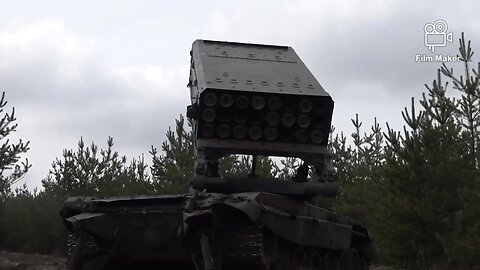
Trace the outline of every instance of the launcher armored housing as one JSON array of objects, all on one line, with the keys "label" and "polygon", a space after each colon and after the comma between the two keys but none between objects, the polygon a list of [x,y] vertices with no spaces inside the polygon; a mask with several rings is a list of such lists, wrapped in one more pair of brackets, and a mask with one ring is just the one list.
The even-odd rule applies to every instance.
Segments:
[{"label": "launcher armored housing", "polygon": [[[153,267],[205,270],[230,269],[367,269],[370,263],[377,255],[377,250],[366,229],[350,219],[309,203],[310,199],[317,195],[335,197],[337,190],[330,152],[327,147],[333,109],[333,101],[291,47],[201,40],[196,40],[192,45],[189,84],[192,104],[187,107],[187,117],[192,121],[196,159],[190,191],[185,194],[103,199],[87,197],[76,197],[67,199],[62,213],[67,227],[72,233],[68,269],[139,269]],[[303,162],[289,181],[256,176],[256,159],[257,155],[267,156],[296,157]],[[219,175],[218,160],[230,154],[253,155],[251,173],[246,176]]]}]

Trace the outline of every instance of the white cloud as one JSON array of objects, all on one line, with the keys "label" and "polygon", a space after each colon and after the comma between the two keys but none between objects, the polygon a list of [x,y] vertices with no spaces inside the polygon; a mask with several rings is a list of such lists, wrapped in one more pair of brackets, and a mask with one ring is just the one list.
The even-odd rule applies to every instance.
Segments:
[{"label": "white cloud", "polygon": [[[122,81],[122,84],[131,89],[135,89],[135,92],[130,92],[130,94],[138,95],[144,98],[144,101],[149,103],[152,102],[157,103],[161,100],[167,97],[174,102],[178,102],[186,97],[188,93],[186,86],[187,80],[187,74],[189,74],[189,66],[184,66],[176,68],[169,68],[159,65],[148,65],[146,66],[133,66],[118,68],[115,72],[119,81]],[[178,89],[178,82],[183,80],[184,84],[184,89]]]},{"label": "white cloud", "polygon": [[[480,24],[475,12],[480,4],[474,1],[463,2],[375,1],[318,1],[314,0],[286,1],[252,1],[192,2],[182,5],[152,2],[138,5],[116,3],[115,13],[109,8],[113,3],[107,3],[97,9],[98,3],[86,0],[82,5],[56,4],[55,12],[46,4],[38,4],[35,12],[21,9],[19,4],[11,4],[0,11],[0,21],[15,14],[29,21],[14,20],[0,28],[0,90],[6,90],[9,102],[17,107],[20,126],[18,136],[32,140],[31,158],[34,166],[29,178],[34,182],[45,176],[52,160],[66,147],[74,148],[80,136],[103,145],[108,135],[114,136],[121,151],[130,156],[136,156],[148,150],[150,144],[160,144],[167,128],[190,101],[186,86],[188,75],[188,51],[190,43],[196,38],[283,45],[291,45],[336,102],[334,117],[338,130],[351,130],[350,120],[358,111],[366,126],[376,115],[381,123],[388,122],[401,128],[402,121],[400,111],[410,103],[410,96],[419,97],[424,89],[423,84],[432,80],[440,63],[414,63],[414,54],[427,51],[423,44],[423,24],[440,18],[446,20],[454,34],[455,44],[441,51],[456,53],[457,41],[461,31],[465,31],[474,46],[478,46],[479,39],[476,30]],[[89,12],[86,16],[80,15],[77,9]]]},{"label": "white cloud", "polygon": [[70,80],[80,80],[82,69],[90,63],[88,62],[94,60],[93,56],[98,46],[94,40],[89,38],[83,37],[71,31],[67,30],[61,22],[55,21],[42,21],[31,24],[23,24],[19,23],[11,24],[7,28],[0,32],[0,61],[2,69],[0,71],[5,72],[7,68],[15,70],[30,66],[34,63],[44,62],[49,61],[54,68],[51,72],[60,73],[63,78]]},{"label": "white cloud", "polygon": [[76,148],[76,143],[82,135],[86,141],[94,141],[101,146],[110,134],[124,145],[119,148],[128,156],[133,157],[147,152],[151,144],[159,145],[167,128],[184,108],[189,99],[186,84],[188,66],[165,67],[160,64],[144,66],[112,66],[102,60],[102,45],[97,40],[79,34],[58,21],[40,21],[29,24],[11,24],[5,29],[0,29],[0,89],[6,89],[9,103],[17,108],[19,129],[13,138],[31,139],[31,150],[27,155],[34,166],[25,179],[32,186],[39,186],[41,178],[46,176],[53,160],[61,155],[63,148]]}]

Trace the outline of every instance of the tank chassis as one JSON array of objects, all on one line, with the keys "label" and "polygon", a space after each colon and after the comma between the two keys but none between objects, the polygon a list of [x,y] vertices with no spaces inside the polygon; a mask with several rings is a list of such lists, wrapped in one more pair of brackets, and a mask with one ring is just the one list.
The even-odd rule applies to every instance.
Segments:
[{"label": "tank chassis", "polygon": [[[161,266],[165,268],[207,270],[232,269],[263,269],[267,270],[308,269],[368,269],[370,262],[376,258],[377,250],[366,229],[351,219],[311,204],[308,200],[317,195],[331,197],[336,196],[337,190],[330,152],[327,148],[334,102],[291,47],[203,40],[197,40],[192,44],[189,84],[192,104],[187,107],[187,116],[192,123],[196,159],[194,176],[190,182],[190,192],[183,194],[101,199],[88,197],[68,198],[62,211],[66,226],[72,233],[71,250],[68,264],[70,270],[97,269],[137,269]],[[296,157],[303,161],[291,179],[285,180],[256,176],[256,156]],[[219,159],[231,154],[253,155],[251,173],[246,176],[219,175]]]}]

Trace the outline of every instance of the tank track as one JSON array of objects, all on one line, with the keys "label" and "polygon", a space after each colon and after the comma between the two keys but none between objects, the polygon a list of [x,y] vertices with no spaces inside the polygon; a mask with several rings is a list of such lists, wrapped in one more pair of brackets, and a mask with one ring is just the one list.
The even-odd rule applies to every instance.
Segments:
[{"label": "tank track", "polygon": [[80,239],[77,235],[73,234],[68,234],[67,251],[67,260],[66,265],[67,269],[72,270],[83,269],[85,262],[87,262],[98,255],[105,253],[105,252],[99,249],[93,237],[89,237],[82,242],[84,243],[80,243]]},{"label": "tank track", "polygon": [[315,247],[306,247],[298,245],[275,235],[274,233],[260,226],[230,226],[225,229],[223,240],[224,252],[223,263],[225,269],[238,270],[288,270],[292,269],[307,270],[336,269],[348,270],[352,269],[359,270],[364,270],[368,269],[368,262],[359,255],[357,251],[353,249],[346,251],[322,249]]},{"label": "tank track", "polygon": [[[250,226],[232,225],[224,228],[221,239],[222,245],[222,269],[229,270],[319,270],[327,269],[346,270],[368,270],[368,262],[364,259],[353,249],[346,251],[324,249],[313,247],[307,247],[301,246],[279,237],[270,231],[261,226],[248,225]],[[100,251],[94,242],[94,238],[90,238],[84,244],[82,250],[75,250],[79,242],[79,238],[72,234],[69,236],[67,269],[83,269],[79,260],[83,261],[96,254]],[[75,252],[81,252],[82,256],[72,256]],[[71,260],[75,257],[78,259]]]}]

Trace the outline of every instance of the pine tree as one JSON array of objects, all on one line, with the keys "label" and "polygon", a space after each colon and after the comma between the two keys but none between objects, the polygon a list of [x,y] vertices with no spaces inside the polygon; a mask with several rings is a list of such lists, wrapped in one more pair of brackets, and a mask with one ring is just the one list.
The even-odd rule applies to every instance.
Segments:
[{"label": "pine tree", "polygon": [[[448,220],[449,231],[441,236],[443,246],[449,258],[451,264],[472,266],[475,265],[480,265],[480,259],[477,254],[480,254],[480,225],[477,220],[480,215],[480,133],[479,129],[480,125],[480,62],[477,69],[470,69],[470,63],[474,54],[471,48],[471,42],[466,43],[463,32],[459,42],[460,58],[464,66],[463,75],[459,76],[455,75],[452,68],[449,69],[444,63],[440,71],[448,78],[452,80],[454,89],[458,90],[462,95],[457,105],[455,112],[458,119],[457,123],[461,129],[461,136],[468,149],[462,154],[467,156],[469,165],[467,170],[464,174],[467,179],[459,191],[459,202],[460,206]],[[456,179],[462,179],[463,174],[458,174]]]},{"label": "pine tree", "polygon": [[5,92],[3,92],[0,101],[0,114],[2,114],[0,121],[0,214],[7,199],[12,195],[11,190],[11,186],[25,175],[25,174],[31,166],[27,159],[23,162],[19,162],[21,154],[26,153],[29,149],[29,141],[24,142],[20,139],[18,143],[11,143],[7,137],[17,130],[18,124],[15,117],[15,108],[12,108],[10,113],[4,111],[8,102],[5,99]]},{"label": "pine tree", "polygon": [[[460,41],[460,56],[465,68],[463,76],[458,76],[444,64],[431,85],[425,85],[427,90],[420,102],[422,109],[418,113],[413,97],[410,111],[406,109],[401,113],[406,125],[401,132],[393,130],[387,123],[387,130],[384,134],[375,120],[371,134],[360,135],[361,122],[357,118],[351,119],[356,131],[352,134],[353,146],[349,145],[343,133],[332,136],[330,146],[334,155],[334,163],[342,191],[333,207],[337,210],[358,219],[367,225],[388,262],[410,269],[425,269],[438,267],[459,268],[469,268],[480,264],[480,226],[477,219],[480,214],[479,138],[480,106],[480,78],[478,71],[469,67],[472,60],[473,52],[462,34]],[[446,95],[448,83],[444,83],[445,79],[453,81],[453,89],[460,91],[461,97],[457,100]]]},{"label": "pine tree", "polygon": [[160,153],[152,146],[150,153],[152,156],[152,160],[153,164],[151,170],[155,186],[158,191],[162,193],[179,193],[188,191],[189,183],[190,179],[193,177],[194,169],[195,156],[193,140],[193,136],[191,128],[185,128],[185,119],[181,114],[179,119],[175,119],[176,123],[175,131],[172,131],[170,127],[166,134],[166,139],[161,145],[162,153]]},{"label": "pine tree", "polygon": [[[220,170],[222,175],[226,175],[247,176],[251,175],[253,162],[253,157],[250,155],[238,155],[234,154],[225,157],[220,160]],[[277,175],[279,170],[277,165],[270,157],[266,156],[257,156],[255,171],[256,176],[273,178]]]},{"label": "pine tree", "polygon": [[480,63],[478,63],[479,69],[470,69],[470,64],[474,53],[471,48],[471,42],[465,43],[464,32],[459,40],[460,46],[459,45],[460,58],[464,66],[464,75],[459,77],[455,76],[453,69],[447,67],[445,63],[441,66],[441,71],[444,75],[452,80],[453,84],[453,88],[459,90],[462,94],[461,98],[455,111],[465,132],[463,135],[469,137],[469,152],[471,156],[471,160],[475,164],[476,168],[480,168],[480,133],[479,129],[480,125],[480,76],[479,71],[480,67]]},{"label": "pine tree", "polygon": [[294,176],[298,167],[301,165],[301,160],[297,158],[293,157],[287,157],[280,160],[280,162],[281,166],[277,166],[276,178],[277,177],[283,180],[291,180],[292,176]]},{"label": "pine tree", "polygon": [[333,155],[333,161],[337,174],[340,192],[333,206],[335,210],[347,215],[366,225],[371,223],[373,203],[375,203],[377,194],[375,192],[376,185],[380,178],[379,169],[383,159],[382,149],[383,145],[383,136],[379,125],[375,119],[370,134],[364,133],[362,136],[361,129],[362,123],[356,114],[355,119],[350,119],[355,128],[355,132],[351,135],[353,142],[353,147],[347,144],[347,138],[341,133],[332,138],[330,145]]},{"label": "pine tree", "polygon": [[135,195],[148,194],[153,192],[153,188],[150,177],[146,170],[148,166],[144,162],[143,157],[137,159],[133,159],[129,165],[125,156],[120,156],[118,152],[113,150],[114,143],[112,136],[107,139],[107,149],[98,150],[98,146],[92,142],[90,146],[86,146],[82,138],[80,140],[76,151],[69,149],[64,150],[62,159],[57,159],[52,163],[52,167],[47,177],[41,181],[46,193],[56,196],[60,202],[69,196],[104,196],[127,195]]},{"label": "pine tree", "polygon": [[[422,261],[426,266],[445,265],[450,263],[442,238],[450,231],[456,212],[462,209],[460,197],[460,192],[471,180],[471,167],[466,154],[468,150],[455,117],[456,101],[446,96],[446,85],[442,85],[440,71],[438,77],[431,86],[427,86],[428,95],[424,94],[421,103],[423,111],[416,115],[413,97],[410,114],[406,109],[401,113],[408,127],[404,127],[403,134],[394,131],[389,128],[386,137],[388,143],[385,151],[386,161],[383,167],[385,180],[384,190],[386,194],[380,202],[384,205],[388,205],[383,214],[384,222],[378,224],[381,238],[387,254],[405,267],[412,268],[418,267],[418,262]],[[420,254],[421,260],[417,259]]]}]

